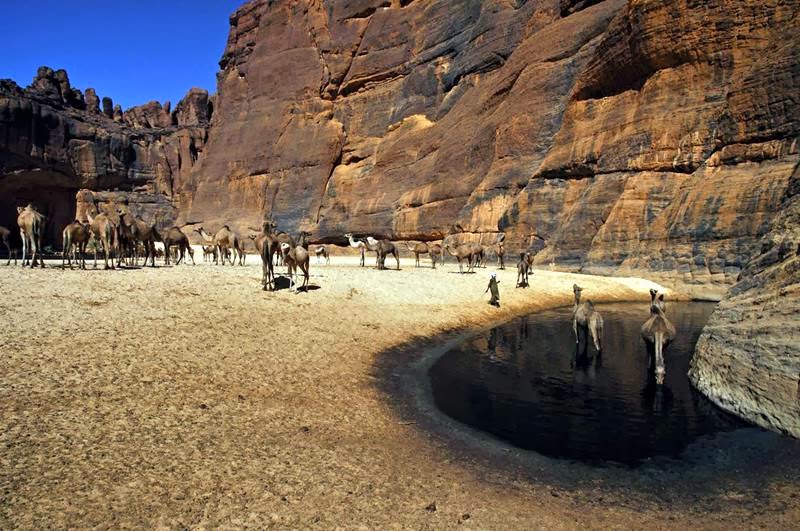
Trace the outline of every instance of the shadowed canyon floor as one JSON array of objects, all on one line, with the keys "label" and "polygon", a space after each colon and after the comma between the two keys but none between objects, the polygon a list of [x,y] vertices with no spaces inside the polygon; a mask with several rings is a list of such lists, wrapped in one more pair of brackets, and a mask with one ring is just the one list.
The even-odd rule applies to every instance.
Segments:
[{"label": "shadowed canyon floor", "polygon": [[311,284],[321,287],[304,294],[259,291],[260,262],[250,255],[248,267],[188,266],[111,272],[42,270],[0,267],[0,403],[0,527],[245,527],[331,528],[337,525],[428,528],[471,527],[481,528],[692,527],[730,528],[744,523],[787,529],[800,521],[800,501],[794,484],[784,481],[766,485],[759,503],[743,503],[737,490],[717,485],[714,507],[635,496],[635,488],[604,490],[602,483],[569,488],[575,469],[556,483],[552,478],[561,465],[543,458],[533,467],[508,467],[472,451],[454,452],[452,441],[404,415],[386,392],[384,357],[413,351],[433,335],[495,324],[522,313],[571,303],[573,282],[585,287],[584,296],[597,301],[647,300],[652,282],[536,271],[529,290],[514,290],[515,270],[499,271],[503,308],[491,308],[483,294],[491,267],[462,277],[452,263],[439,270],[413,268],[413,261],[403,259],[401,272],[358,268],[353,257],[333,257],[331,266],[311,265]]}]

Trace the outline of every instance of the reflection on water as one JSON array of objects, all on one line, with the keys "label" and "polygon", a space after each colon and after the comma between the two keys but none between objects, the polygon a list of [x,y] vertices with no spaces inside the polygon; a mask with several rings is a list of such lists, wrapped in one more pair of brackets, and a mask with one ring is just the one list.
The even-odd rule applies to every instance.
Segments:
[{"label": "reflection on water", "polygon": [[593,348],[588,349],[588,357],[579,357],[575,368],[571,367],[575,346],[571,323],[571,307],[520,318],[466,341],[440,358],[430,371],[435,404],[445,413],[462,422],[488,432],[517,446],[552,456],[592,461],[611,461],[634,465],[649,457],[659,455],[678,456],[690,442],[700,436],[741,427],[742,423],[716,408],[690,386],[687,373],[694,345],[714,306],[708,303],[668,303],[667,311],[678,332],[677,338],[665,352],[667,374],[664,386],[655,385],[639,329],[649,314],[647,303],[597,305],[605,320],[603,356],[595,359]]}]

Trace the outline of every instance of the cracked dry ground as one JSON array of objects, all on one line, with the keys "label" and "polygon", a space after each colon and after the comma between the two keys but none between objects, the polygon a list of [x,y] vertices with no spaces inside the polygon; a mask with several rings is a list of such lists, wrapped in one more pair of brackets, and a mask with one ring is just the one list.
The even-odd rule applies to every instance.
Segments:
[{"label": "cracked dry ground", "polygon": [[[351,258],[334,258],[332,267],[312,265],[312,283],[321,288],[305,294],[260,292],[258,260],[252,256],[248,267],[187,266],[119,271],[0,270],[0,318],[0,527],[266,527],[322,527],[347,526],[436,528],[462,526],[489,528],[698,525],[698,514],[689,506],[630,505],[609,497],[599,505],[579,492],[555,491],[547,483],[523,479],[516,471],[493,467],[490,460],[449,450],[447,441],[401,418],[391,398],[381,388],[376,367],[382,351],[420,337],[501,320],[520,312],[569,303],[574,275],[538,272],[530,290],[513,290],[515,272],[500,272],[504,308],[497,312],[481,298],[487,275],[457,275],[452,264],[443,270],[415,269],[408,260],[401,272],[357,268]],[[646,298],[650,283],[641,280],[580,277],[580,282],[598,300]],[[705,520],[710,526],[738,525],[743,517],[772,526],[798,522],[796,508],[777,514],[745,514],[732,509]]]}]

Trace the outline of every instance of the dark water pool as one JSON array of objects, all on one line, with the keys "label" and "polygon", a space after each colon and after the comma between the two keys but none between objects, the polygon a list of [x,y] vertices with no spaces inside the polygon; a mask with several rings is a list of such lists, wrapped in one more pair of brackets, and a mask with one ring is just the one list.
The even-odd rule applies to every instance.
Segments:
[{"label": "dark water pool", "polygon": [[571,367],[575,346],[571,323],[572,308],[559,309],[520,318],[464,342],[441,357],[429,370],[436,407],[457,420],[492,434],[516,446],[551,456],[593,462],[609,461],[634,466],[653,456],[678,457],[693,440],[719,432],[737,429],[746,425],[717,408],[691,387],[687,373],[693,349],[701,330],[714,308],[714,303],[668,303],[667,311],[679,334],[665,353],[667,376],[663,386],[656,386],[649,370],[645,346],[640,337],[640,326],[648,316],[648,305],[635,303],[598,305],[605,319],[604,353],[595,359],[593,347]]}]

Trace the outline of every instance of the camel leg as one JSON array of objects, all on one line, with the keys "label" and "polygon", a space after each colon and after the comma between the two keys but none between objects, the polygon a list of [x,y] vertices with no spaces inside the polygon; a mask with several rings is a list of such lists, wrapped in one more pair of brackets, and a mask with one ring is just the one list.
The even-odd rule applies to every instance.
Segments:
[{"label": "camel leg", "polygon": [[663,385],[665,374],[665,367],[663,353],[663,334],[657,333],[655,337],[655,376],[657,385]]},{"label": "camel leg", "polygon": [[[7,250],[8,255],[8,259],[6,265],[10,265],[11,259],[11,250],[10,245],[8,239],[4,239],[3,242]],[[15,257],[15,261],[16,263],[16,259]]]},{"label": "camel leg", "polygon": [[577,321],[574,317],[573,320],[573,331],[575,336],[575,340],[576,346],[579,342],[579,337],[577,325]]},{"label": "camel leg", "polygon": [[20,231],[22,242],[22,264],[23,268],[26,264],[27,250],[27,240],[25,232],[22,228]]},{"label": "camel leg", "polygon": [[31,254],[31,268],[34,268],[36,265],[38,250],[35,235],[30,238]]}]

